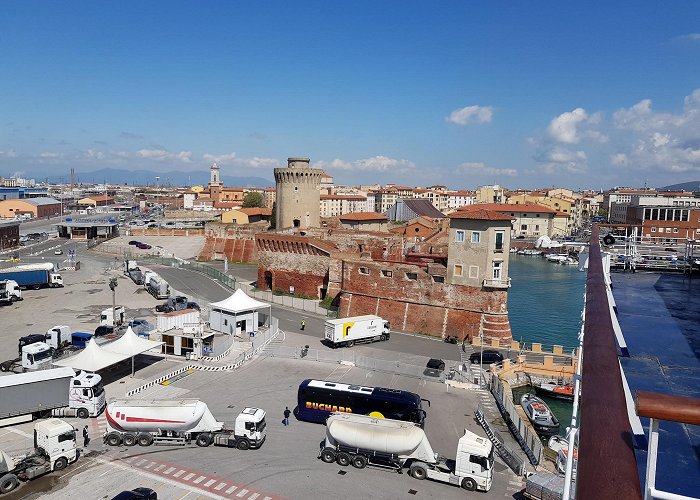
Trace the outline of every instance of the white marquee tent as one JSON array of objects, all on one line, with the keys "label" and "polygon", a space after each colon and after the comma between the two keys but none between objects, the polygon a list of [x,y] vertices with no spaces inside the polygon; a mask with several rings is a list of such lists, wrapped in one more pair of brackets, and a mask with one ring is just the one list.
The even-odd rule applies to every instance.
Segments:
[{"label": "white marquee tent", "polygon": [[95,372],[130,358],[132,359],[132,376],[134,372],[134,357],[147,351],[163,344],[163,342],[155,342],[138,337],[130,327],[129,327],[122,337],[115,341],[107,344],[98,345],[94,337],[90,340],[85,349],[78,353],[63,360],[53,362],[57,366],[65,366],[80,370]]},{"label": "white marquee tent", "polygon": [[238,334],[254,332],[258,330],[259,316],[258,310],[269,308],[267,319],[268,323],[271,316],[271,305],[263,302],[258,301],[250,297],[242,290],[238,289],[235,293],[226,299],[210,304],[209,323],[212,330],[230,334]]}]

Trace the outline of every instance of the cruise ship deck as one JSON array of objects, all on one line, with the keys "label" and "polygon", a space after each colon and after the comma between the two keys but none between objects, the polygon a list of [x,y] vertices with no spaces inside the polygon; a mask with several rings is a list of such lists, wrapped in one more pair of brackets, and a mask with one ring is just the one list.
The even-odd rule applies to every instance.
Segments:
[{"label": "cruise ship deck", "polygon": [[[617,305],[618,319],[631,356],[619,358],[633,395],[638,391],[649,391],[678,396],[700,398],[700,276],[691,277],[687,275],[646,273],[615,273],[611,275],[614,299]],[[662,422],[660,426],[659,448],[656,480],[657,488],[668,492],[700,498],[700,427],[672,422]],[[646,470],[646,443],[634,448],[640,477],[643,483]],[[642,418],[642,423],[648,434],[649,419]]]}]

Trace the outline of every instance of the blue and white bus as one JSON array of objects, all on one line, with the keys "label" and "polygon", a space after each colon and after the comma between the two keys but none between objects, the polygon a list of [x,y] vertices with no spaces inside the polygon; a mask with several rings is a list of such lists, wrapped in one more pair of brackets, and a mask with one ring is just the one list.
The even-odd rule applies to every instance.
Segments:
[{"label": "blue and white bus", "polygon": [[300,420],[323,423],[332,412],[342,412],[362,414],[372,416],[413,422],[423,427],[426,415],[425,411],[422,407],[422,403],[426,402],[430,407],[430,402],[421,398],[418,394],[396,389],[363,386],[316,380],[306,379],[299,386],[297,416]]}]

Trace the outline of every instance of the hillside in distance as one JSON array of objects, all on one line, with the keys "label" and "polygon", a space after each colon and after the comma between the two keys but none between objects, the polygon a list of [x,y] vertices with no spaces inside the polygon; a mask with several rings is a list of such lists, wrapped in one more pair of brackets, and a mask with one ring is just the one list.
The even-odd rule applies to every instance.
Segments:
[{"label": "hillside in distance", "polygon": [[658,191],[681,191],[696,192],[700,191],[700,181],[690,181],[683,183],[675,184],[663,187],[657,188]]}]

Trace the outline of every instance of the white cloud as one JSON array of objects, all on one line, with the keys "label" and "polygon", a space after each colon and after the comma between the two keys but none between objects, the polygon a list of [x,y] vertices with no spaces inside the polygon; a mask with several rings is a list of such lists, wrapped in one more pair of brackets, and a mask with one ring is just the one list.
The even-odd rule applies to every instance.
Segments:
[{"label": "white cloud", "polygon": [[571,144],[580,142],[580,138],[577,133],[577,125],[587,120],[588,116],[585,110],[581,108],[577,108],[572,111],[563,113],[551,121],[547,129],[550,137],[557,142],[567,143]]},{"label": "white cloud", "polygon": [[320,168],[330,170],[362,171],[363,172],[371,171],[378,172],[384,172],[391,171],[400,173],[415,170],[415,164],[409,160],[399,159],[395,159],[384,156],[377,156],[369,158],[349,162],[338,159],[335,159],[329,162],[323,161],[314,162],[314,168]]},{"label": "white cloud", "polygon": [[246,168],[252,168],[256,169],[281,167],[281,163],[278,159],[261,157],[256,157],[248,158],[238,157],[235,152],[218,155],[207,153],[203,154],[202,157],[207,162],[211,163],[215,162],[220,165],[229,165]]},{"label": "white cloud", "polygon": [[573,150],[560,146],[555,146],[541,152],[535,159],[542,164],[540,168],[541,171],[548,174],[581,174],[588,171],[587,159],[588,159],[586,152],[582,150]]},{"label": "white cloud", "polygon": [[700,33],[691,33],[683,35],[677,37],[677,40],[689,42],[700,42]]},{"label": "white cloud", "polygon": [[170,160],[177,160],[186,163],[190,163],[191,159],[192,153],[188,151],[182,151],[178,153],[172,153],[164,149],[141,149],[136,152],[136,156],[140,158],[159,161]]},{"label": "white cloud", "polygon": [[43,152],[38,155],[39,158],[46,159],[54,159],[61,158],[62,154],[61,153],[51,152]]},{"label": "white cloud", "polygon": [[237,156],[235,152],[230,153],[221,155],[215,155],[207,153],[203,154],[203,159],[209,162],[215,162],[221,164],[229,163],[234,160]]},{"label": "white cloud", "polygon": [[455,110],[445,119],[448,121],[460,125],[466,125],[471,122],[482,123],[489,123],[492,121],[493,113],[493,108],[489,106],[482,106],[474,105]]},{"label": "white cloud", "polygon": [[628,164],[628,158],[626,154],[622,153],[619,153],[611,155],[610,159],[610,163],[614,166],[627,166]]},{"label": "white cloud", "polygon": [[503,168],[497,168],[489,167],[485,164],[481,162],[466,162],[459,165],[458,170],[459,174],[474,176],[502,176],[513,177],[518,175],[517,169]]},{"label": "white cloud", "polygon": [[0,151],[0,157],[11,158],[16,158],[17,156],[16,152],[15,151],[11,149],[12,150],[4,151]]}]

